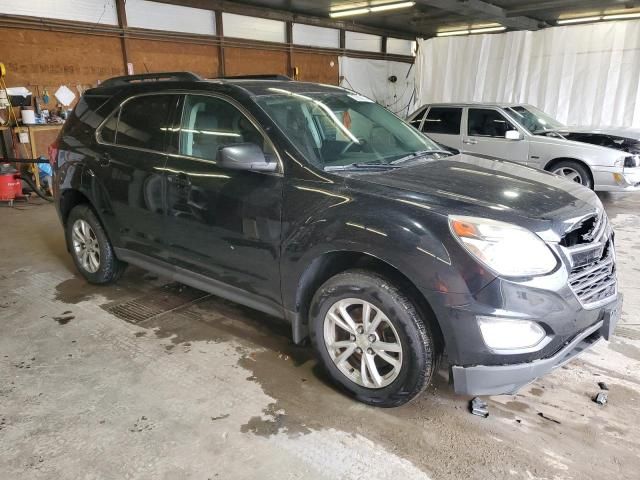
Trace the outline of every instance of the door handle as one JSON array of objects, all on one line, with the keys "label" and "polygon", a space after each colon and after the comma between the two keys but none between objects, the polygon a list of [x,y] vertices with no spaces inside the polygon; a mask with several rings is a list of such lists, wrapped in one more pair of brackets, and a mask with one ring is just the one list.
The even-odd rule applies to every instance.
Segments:
[{"label": "door handle", "polygon": [[109,153],[105,153],[99,158],[98,162],[101,167],[105,167],[109,166],[112,160],[112,158],[110,154]]},{"label": "door handle", "polygon": [[474,145],[478,143],[478,141],[477,140],[468,138],[463,140],[463,143],[469,145]]}]

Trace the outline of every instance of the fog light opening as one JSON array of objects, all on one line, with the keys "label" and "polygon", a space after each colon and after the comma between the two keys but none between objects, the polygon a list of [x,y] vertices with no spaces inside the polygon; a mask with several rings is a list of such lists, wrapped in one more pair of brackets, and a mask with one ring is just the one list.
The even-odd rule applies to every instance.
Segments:
[{"label": "fog light opening", "polygon": [[536,322],[528,320],[519,320],[504,318],[478,316],[477,321],[484,341],[487,347],[493,350],[502,351],[509,353],[516,351],[541,349],[546,343],[547,335],[544,329]]}]

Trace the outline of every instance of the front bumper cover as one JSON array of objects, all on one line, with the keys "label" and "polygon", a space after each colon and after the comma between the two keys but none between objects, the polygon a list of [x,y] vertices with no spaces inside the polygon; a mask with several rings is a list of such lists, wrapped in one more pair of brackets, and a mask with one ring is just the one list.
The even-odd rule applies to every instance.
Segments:
[{"label": "front bumper cover", "polygon": [[640,191],[640,167],[624,168],[624,170],[605,167],[593,167],[594,187],[595,191],[627,192]]},{"label": "front bumper cover", "polygon": [[549,357],[519,364],[486,366],[482,365],[468,366],[452,366],[451,369],[455,392],[459,394],[474,395],[487,395],[514,394],[521,388],[538,378],[565,364],[603,338],[608,340],[615,329],[622,307],[622,295],[619,295],[616,300],[601,308],[601,318],[598,322],[584,330],[566,344],[556,353]]}]

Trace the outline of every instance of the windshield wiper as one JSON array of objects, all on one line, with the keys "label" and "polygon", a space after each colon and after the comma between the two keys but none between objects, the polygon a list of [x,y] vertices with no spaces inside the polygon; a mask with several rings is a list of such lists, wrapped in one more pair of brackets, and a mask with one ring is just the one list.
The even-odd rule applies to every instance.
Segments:
[{"label": "windshield wiper", "polygon": [[390,164],[374,163],[354,163],[346,165],[338,166],[329,166],[325,167],[325,171],[335,171],[355,169],[384,169],[382,170],[391,169],[396,169],[401,167]]},{"label": "windshield wiper", "polygon": [[455,155],[451,152],[446,150],[436,149],[432,150],[428,150],[416,152],[400,158],[389,163],[392,165],[396,165],[400,163],[433,154],[444,154],[448,156]]}]

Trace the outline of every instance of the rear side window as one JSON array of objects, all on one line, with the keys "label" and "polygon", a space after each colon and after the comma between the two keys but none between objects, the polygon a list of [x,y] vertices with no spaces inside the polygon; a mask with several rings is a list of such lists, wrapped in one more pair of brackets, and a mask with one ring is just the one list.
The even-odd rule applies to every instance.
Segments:
[{"label": "rear side window", "polygon": [[423,132],[429,133],[458,135],[460,134],[462,114],[462,108],[436,107],[430,109],[423,126]]},{"label": "rear side window", "polygon": [[513,130],[517,130],[501,113],[495,110],[485,109],[469,109],[468,118],[468,131],[470,136],[475,136],[499,138],[505,138],[506,131]]},{"label": "rear side window", "polygon": [[163,151],[165,134],[167,130],[169,113],[172,106],[176,99],[176,95],[146,95],[131,99],[122,106],[118,118],[117,113],[105,123],[100,133],[102,139],[108,142],[109,130],[114,127],[113,122],[117,118],[117,125],[114,144],[158,151]]}]

